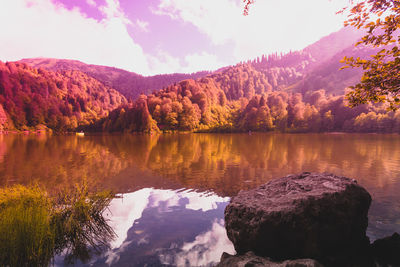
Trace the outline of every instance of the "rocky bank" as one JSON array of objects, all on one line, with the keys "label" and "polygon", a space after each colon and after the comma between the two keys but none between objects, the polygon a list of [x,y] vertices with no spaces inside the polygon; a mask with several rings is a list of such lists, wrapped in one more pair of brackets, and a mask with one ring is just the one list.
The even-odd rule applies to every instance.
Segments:
[{"label": "rocky bank", "polygon": [[[371,195],[353,179],[326,173],[305,173],[290,175],[279,179],[275,179],[255,189],[241,192],[231,200],[225,211],[225,221],[228,238],[232,241],[237,252],[237,256],[231,256],[225,253],[222,258],[219,266],[367,266],[374,266],[373,255],[381,245],[371,246],[366,231],[368,224],[368,211],[371,201]],[[400,237],[395,236],[383,244],[398,244]],[[301,262],[291,261],[302,258]],[[383,249],[383,254],[388,249]]]}]

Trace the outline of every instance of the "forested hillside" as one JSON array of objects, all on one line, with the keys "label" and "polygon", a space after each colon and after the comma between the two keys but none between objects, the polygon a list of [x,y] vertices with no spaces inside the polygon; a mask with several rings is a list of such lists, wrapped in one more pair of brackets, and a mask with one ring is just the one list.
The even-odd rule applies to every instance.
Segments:
[{"label": "forested hillside", "polygon": [[152,76],[144,76],[124,70],[112,67],[94,65],[86,64],[76,60],[55,59],[49,58],[35,58],[31,59],[24,59],[20,61],[26,63],[34,67],[41,68],[52,71],[79,70],[103,83],[104,85],[112,87],[124,95],[127,99],[136,99],[141,94],[148,94],[174,83],[187,79],[196,79],[205,76],[210,73],[206,71],[189,74],[182,74],[178,73],[174,74],[163,74]]},{"label": "forested hillside", "polygon": [[[400,113],[388,112],[385,105],[364,105],[352,109],[347,107],[344,97],[345,88],[359,81],[361,74],[360,70],[349,69],[339,70],[342,65],[339,61],[345,56],[366,57],[376,53],[376,49],[352,45],[362,33],[347,29],[330,35],[302,50],[280,55],[265,55],[250,61],[227,67],[213,73],[208,73],[160,75],[147,77],[111,67],[88,65],[78,61],[51,59],[28,59],[22,61],[30,63],[12,62],[0,64],[0,127],[21,129],[36,128],[42,125],[58,131],[71,131],[82,129],[94,131],[141,132],[176,131],[222,131],[226,132],[247,131],[267,131],[276,130],[290,132],[350,131],[371,132],[400,132]],[[122,94],[137,99],[128,102]]]},{"label": "forested hillside", "polygon": [[304,93],[307,91],[324,89],[331,93],[338,95],[343,94],[345,88],[360,80],[362,71],[350,69],[339,70],[343,65],[340,61],[344,56],[367,57],[376,52],[375,49],[358,47],[354,47],[354,43],[363,35],[362,31],[349,28],[344,28],[339,31],[329,35],[302,50],[290,52],[286,54],[279,54],[263,55],[253,60],[245,62],[250,64],[258,71],[262,72],[266,76],[274,91],[281,90],[286,90]]},{"label": "forested hillside", "polygon": [[[42,69],[33,68],[24,63],[12,62],[4,63],[0,62],[0,104],[9,118],[7,128],[11,129],[14,128],[20,130],[37,128],[41,126],[45,126],[56,131],[61,131],[74,130],[79,126],[89,125],[100,118],[107,116],[110,111],[127,102],[126,98],[115,90],[104,85],[95,79],[79,71],[71,71],[53,72]],[[0,120],[7,120],[2,118],[1,112],[3,110],[0,108]]]},{"label": "forested hillside", "polygon": [[102,120],[96,125],[95,130],[100,131],[153,132],[169,130],[234,132],[239,131],[266,131],[277,130],[287,132],[354,131],[361,132],[400,132],[400,112],[387,112],[386,106],[380,105],[365,105],[354,108],[347,107],[344,96],[328,94],[325,90],[307,91],[303,94],[289,91],[273,91],[267,77],[261,72],[256,71],[252,64],[240,64],[196,81],[188,80],[170,86],[158,92],[148,95],[142,95],[135,103],[123,106],[112,112],[109,117]]}]

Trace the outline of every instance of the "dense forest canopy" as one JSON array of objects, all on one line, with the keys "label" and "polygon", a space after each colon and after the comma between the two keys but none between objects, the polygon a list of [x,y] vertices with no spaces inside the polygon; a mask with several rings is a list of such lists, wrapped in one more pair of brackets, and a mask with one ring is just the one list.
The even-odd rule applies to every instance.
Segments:
[{"label": "dense forest canopy", "polygon": [[43,68],[47,70],[54,71],[79,70],[103,83],[105,85],[113,88],[129,99],[136,99],[141,94],[148,94],[155,90],[159,90],[168,85],[187,79],[195,79],[206,76],[210,72],[206,71],[198,72],[190,74],[177,73],[173,74],[162,74],[151,76],[144,76],[124,70],[112,67],[94,65],[86,64],[76,60],[55,59],[49,58],[35,58],[31,59],[24,59],[20,61],[32,65],[30,66]]},{"label": "dense forest canopy", "polygon": [[[344,56],[350,54],[356,57],[365,58],[377,52],[379,48],[352,45],[365,33],[349,28],[345,28],[324,38],[300,51],[293,51],[286,54],[274,54],[266,55],[211,73],[199,73],[199,77],[169,83],[160,90],[149,87],[146,94],[141,94],[133,101],[129,101],[122,95],[138,94],[134,77],[146,78],[150,84],[159,84],[160,79],[166,83],[172,76],[161,75],[146,77],[114,68],[90,65],[78,61],[51,59],[41,59],[23,60],[36,68],[20,62],[0,63],[0,124],[3,129],[35,129],[47,127],[59,132],[80,130],[91,131],[126,132],[193,131],[229,132],[244,131],[322,132],[330,131],[389,132],[400,132],[400,112],[388,111],[388,103],[366,104],[350,109],[345,94],[348,86],[359,81],[362,76],[362,70],[350,68],[339,70],[342,65],[339,61]],[[114,91],[114,86],[120,89]]]},{"label": "dense forest canopy", "polygon": [[354,108],[347,107],[344,95],[331,95],[324,90],[308,91],[304,94],[282,90],[274,91],[263,73],[258,71],[250,64],[241,64],[236,66],[228,68],[221,72],[196,80],[186,80],[149,95],[143,95],[134,103],[120,107],[98,123],[95,129],[99,131],[124,131],[133,132],[137,131],[152,132],[164,130],[209,131],[266,131],[277,130],[289,132],[353,131],[366,132],[400,132],[400,112],[388,112],[386,105],[364,105]]},{"label": "dense forest canopy", "polygon": [[56,131],[61,131],[74,130],[81,126],[88,125],[100,118],[107,116],[110,111],[127,102],[126,98],[115,90],[104,85],[95,79],[79,71],[71,71],[53,72],[42,69],[33,68],[24,63],[12,62],[4,63],[0,62],[0,120],[3,120],[3,128],[6,120],[2,111],[8,114],[7,127],[22,130],[32,128],[48,127]]}]

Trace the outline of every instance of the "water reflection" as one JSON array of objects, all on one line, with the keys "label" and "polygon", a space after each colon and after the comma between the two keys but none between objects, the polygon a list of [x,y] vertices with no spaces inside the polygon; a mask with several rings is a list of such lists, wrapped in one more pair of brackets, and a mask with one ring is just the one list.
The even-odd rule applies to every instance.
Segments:
[{"label": "water reflection", "polygon": [[199,193],[188,190],[179,191],[145,188],[132,193],[124,194],[122,198],[114,199],[110,206],[110,223],[119,237],[111,245],[112,249],[103,256],[92,261],[95,266],[141,266],[147,265],[188,266],[209,266],[218,262],[223,251],[235,252],[226,235],[223,220],[223,211],[230,198],[223,198],[211,193]]},{"label": "water reflection", "polygon": [[0,136],[0,184],[8,184],[16,182],[27,183],[37,180],[51,188],[65,184],[78,182],[85,176],[93,185],[112,188],[120,192],[134,191],[146,187],[177,189],[182,187],[203,190],[212,190],[222,196],[232,196],[242,189],[254,187],[275,177],[302,171],[327,171],[356,178],[365,186],[373,188],[385,188],[389,191],[393,184],[397,184],[400,173],[400,140],[398,135],[322,134],[256,134],[251,135],[183,134],[151,136],[144,135],[88,136],[84,138],[72,136],[41,137],[21,136]]},{"label": "water reflection", "polygon": [[[356,178],[373,196],[368,234],[372,239],[379,238],[400,230],[400,135],[354,134],[173,134],[168,135],[139,135],[87,136],[80,138],[73,136],[22,136],[18,135],[0,136],[0,184],[29,183],[38,181],[49,189],[80,183],[85,178],[92,187],[111,189],[119,193],[124,193],[124,198],[115,200],[124,204],[112,206],[112,217],[120,237],[115,241],[114,248],[103,262],[112,262],[119,257],[119,262],[130,261],[124,255],[135,254],[137,262],[180,263],[178,255],[185,255],[184,251],[195,251],[204,238],[212,238],[208,231],[218,232],[225,201],[210,202],[208,198],[198,197],[196,192],[213,192],[213,197],[231,197],[240,190],[254,187],[277,177],[304,171],[332,172],[336,174]],[[185,236],[177,246],[171,243],[180,236]],[[193,191],[179,191],[182,187]],[[133,221],[139,224],[132,228]],[[205,257],[205,252],[197,252]],[[206,220],[203,214],[209,214]]]}]

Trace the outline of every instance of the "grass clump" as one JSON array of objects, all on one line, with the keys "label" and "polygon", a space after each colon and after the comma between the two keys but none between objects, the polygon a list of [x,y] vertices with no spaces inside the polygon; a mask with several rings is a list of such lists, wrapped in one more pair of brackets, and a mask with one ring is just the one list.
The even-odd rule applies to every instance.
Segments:
[{"label": "grass clump", "polygon": [[56,197],[51,197],[38,186],[27,187],[20,185],[0,189],[0,266],[48,266],[55,255],[61,253],[65,254],[65,260],[71,264],[76,258],[84,262],[90,258],[92,252],[99,253],[108,246],[110,240],[114,238],[115,234],[113,230],[108,224],[103,215],[113,197],[110,192],[90,193],[85,183],[83,186],[77,186],[72,190],[62,192]]},{"label": "grass clump", "polygon": [[0,265],[19,266],[46,266],[53,256],[53,252],[55,235],[51,225],[51,203],[44,192],[37,187],[27,188],[23,186],[15,186],[13,187],[0,189]]}]

